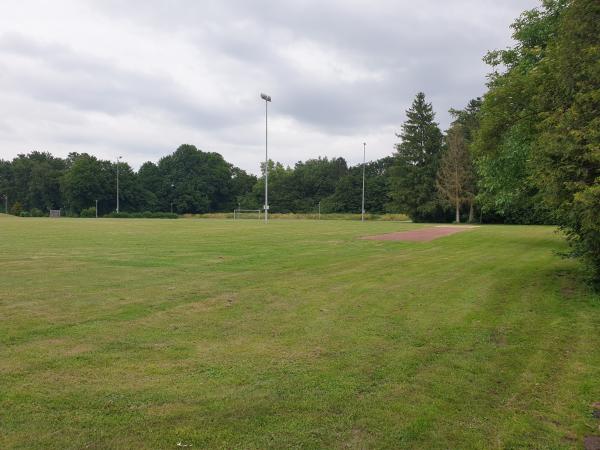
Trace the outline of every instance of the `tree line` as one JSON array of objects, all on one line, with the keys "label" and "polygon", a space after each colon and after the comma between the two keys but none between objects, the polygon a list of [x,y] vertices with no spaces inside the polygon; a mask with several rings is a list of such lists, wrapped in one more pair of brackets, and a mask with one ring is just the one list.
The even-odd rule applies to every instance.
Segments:
[{"label": "tree line", "polygon": [[[11,161],[0,161],[0,195],[8,197],[8,213],[19,215],[48,215],[49,209],[62,209],[64,215],[77,216],[98,204],[99,216],[115,212],[117,192],[117,169],[119,182],[119,211],[129,213],[142,211],[185,213],[231,212],[235,208],[260,209],[264,203],[264,178],[255,176],[227,162],[220,154],[205,152],[185,143],[171,154],[160,159],[158,163],[146,162],[135,172],[127,162],[102,160],[86,153],[73,153],[63,159],[46,152],[35,151],[19,155]],[[270,202],[273,212],[314,212],[320,204],[322,212],[358,212],[361,206],[362,165],[350,167],[343,157],[329,159],[325,157],[296,163],[294,167],[285,167],[280,163],[269,161],[269,186]],[[366,187],[369,193],[365,207],[371,212],[381,213],[389,210],[389,169],[393,162],[392,156],[365,165]],[[260,167],[264,173],[264,162]],[[0,210],[5,208],[3,201]]]},{"label": "tree line", "polygon": [[[600,106],[600,3],[596,0],[543,0],[540,7],[525,12],[512,24],[514,47],[489,52],[484,58],[491,68],[484,96],[470,100],[464,108],[450,110],[453,120],[448,130],[442,131],[435,119],[435,111],[423,92],[417,94],[397,135],[398,143],[392,155],[366,164],[366,210],[373,213],[406,213],[415,221],[475,221],[529,224],[558,224],[567,235],[574,255],[585,257],[596,279],[600,279]],[[103,161],[85,153],[74,153],[63,159],[39,151],[0,162],[0,193],[8,196],[13,214],[23,211],[41,213],[60,208],[75,216],[98,202],[101,215],[116,208],[116,173],[118,165],[120,185],[120,210],[189,213],[229,211],[235,208],[260,209],[264,202],[264,180],[233,166],[217,153],[204,152],[191,145],[182,145],[172,154],[142,165],[136,173],[126,162]],[[297,163],[291,168],[269,160],[269,202],[273,212],[314,212],[320,204],[321,212],[359,212],[361,208],[362,165],[351,166],[342,158],[319,158]]]}]

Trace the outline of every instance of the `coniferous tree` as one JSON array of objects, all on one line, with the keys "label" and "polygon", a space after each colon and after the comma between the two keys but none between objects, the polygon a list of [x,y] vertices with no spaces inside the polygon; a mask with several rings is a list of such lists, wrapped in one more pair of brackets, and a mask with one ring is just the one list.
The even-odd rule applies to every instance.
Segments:
[{"label": "coniferous tree", "polygon": [[467,146],[471,145],[474,141],[475,135],[479,127],[481,106],[483,101],[480,97],[470,100],[464,109],[460,110],[452,108],[449,112],[453,118],[452,125],[457,124],[461,125],[461,129]]},{"label": "coniferous tree", "polygon": [[435,114],[431,104],[426,102],[425,94],[420,92],[416,96],[410,109],[406,112],[407,118],[399,135],[401,142],[396,147],[395,163],[391,172],[391,194],[394,206],[411,217],[415,221],[439,221],[447,219],[447,212],[437,194],[436,187],[436,175],[438,170],[442,147],[442,134],[437,124],[434,120]]}]

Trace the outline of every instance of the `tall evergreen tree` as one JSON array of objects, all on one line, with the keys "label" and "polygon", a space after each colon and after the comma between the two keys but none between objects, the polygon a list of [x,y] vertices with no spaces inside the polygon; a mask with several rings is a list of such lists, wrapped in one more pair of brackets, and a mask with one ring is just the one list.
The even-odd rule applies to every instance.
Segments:
[{"label": "tall evergreen tree", "polygon": [[396,136],[402,139],[396,146],[395,163],[391,172],[391,193],[394,205],[401,211],[408,214],[415,221],[438,221],[447,220],[448,214],[437,194],[436,187],[436,175],[438,170],[442,146],[442,134],[435,120],[435,114],[431,104],[426,102],[425,93],[419,92],[416,96],[411,107],[406,113],[407,119],[403,125],[401,133]]},{"label": "tall evergreen tree", "polygon": [[453,118],[452,124],[459,124],[461,127],[465,141],[468,146],[474,142],[475,134],[479,127],[480,117],[480,112],[483,101],[480,97],[470,100],[464,109],[460,110],[452,108],[449,112]]}]

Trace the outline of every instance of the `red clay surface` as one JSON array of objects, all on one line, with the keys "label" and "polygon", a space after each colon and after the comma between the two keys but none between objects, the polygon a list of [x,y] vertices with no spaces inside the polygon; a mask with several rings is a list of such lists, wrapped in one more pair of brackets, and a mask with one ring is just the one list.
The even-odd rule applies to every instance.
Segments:
[{"label": "red clay surface", "polygon": [[437,226],[435,227],[425,228],[412,231],[397,232],[380,235],[362,237],[364,238],[362,239],[388,241],[403,241],[424,242],[431,241],[438,238],[470,230],[477,227],[471,226]]}]

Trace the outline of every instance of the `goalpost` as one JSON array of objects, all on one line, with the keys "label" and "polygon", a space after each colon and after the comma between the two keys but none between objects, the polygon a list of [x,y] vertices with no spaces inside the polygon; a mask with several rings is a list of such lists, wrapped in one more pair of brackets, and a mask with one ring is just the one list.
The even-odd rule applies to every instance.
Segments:
[{"label": "goalpost", "polygon": [[243,209],[237,208],[239,209],[234,209],[233,215],[233,219],[235,220],[244,219],[261,219],[261,216],[262,210],[258,209],[259,210],[247,209]]},{"label": "goalpost", "polygon": [[57,218],[61,217],[61,211],[60,209],[56,210],[51,210],[53,209],[49,210],[49,217],[53,218]]}]

